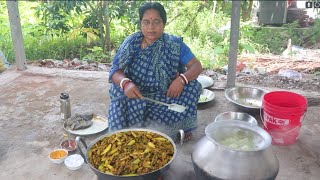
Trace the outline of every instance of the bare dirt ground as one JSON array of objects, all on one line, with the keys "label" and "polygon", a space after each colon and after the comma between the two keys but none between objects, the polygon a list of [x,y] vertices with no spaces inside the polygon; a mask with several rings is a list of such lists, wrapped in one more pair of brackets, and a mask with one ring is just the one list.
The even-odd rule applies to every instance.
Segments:
[{"label": "bare dirt ground", "polygon": [[[238,58],[237,73],[237,77],[236,81],[240,83],[262,86],[266,87],[288,89],[310,91],[318,91],[320,88],[320,51],[316,50],[306,50],[290,56],[266,55],[243,55]],[[51,59],[47,59],[29,63],[28,65],[51,68],[62,68],[72,70],[101,71],[108,71],[111,65],[110,63],[103,64],[92,61],[81,61],[77,59],[60,61]],[[206,70],[202,73],[211,76],[213,79],[225,81],[226,79],[222,69],[214,71],[210,70]],[[297,79],[297,74],[291,74],[291,78],[287,71],[287,76],[279,75],[279,72],[288,70],[299,74]]]},{"label": "bare dirt ground", "polygon": [[[287,89],[300,89],[306,91],[318,91],[320,87],[320,52],[316,51],[311,52],[313,53],[307,53],[303,56],[299,55],[300,56],[287,57],[271,55],[259,55],[261,56],[246,55],[239,58],[239,62],[244,64],[252,69],[259,69],[265,72],[262,73],[250,74],[249,75],[244,73],[238,76],[237,80],[242,83],[255,84],[268,87],[273,87]],[[284,72],[287,70],[287,74],[285,74],[280,72]]]}]

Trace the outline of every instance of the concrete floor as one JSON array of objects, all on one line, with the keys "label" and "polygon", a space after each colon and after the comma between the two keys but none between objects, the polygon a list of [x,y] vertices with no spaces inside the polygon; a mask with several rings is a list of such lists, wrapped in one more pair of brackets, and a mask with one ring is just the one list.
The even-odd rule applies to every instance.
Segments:
[{"label": "concrete floor", "polygon": [[[79,171],[69,171],[64,164],[53,164],[48,158],[48,153],[53,149],[59,147],[59,143],[66,138],[60,117],[59,93],[64,92],[70,93],[73,113],[92,113],[106,115],[109,102],[108,91],[107,72],[91,72],[41,68],[37,67],[30,67],[25,71],[17,71],[13,68],[0,74],[0,168],[0,179],[18,179],[75,179],[79,180],[92,179],[98,179],[86,163]],[[297,143],[290,146],[276,146],[272,147],[279,160],[280,168],[277,180],[318,180],[320,176],[320,128],[317,128],[320,123],[320,111],[319,106],[313,106],[308,109]],[[190,157],[193,146],[204,134],[204,128],[220,113],[227,111],[237,111],[236,107],[225,99],[223,91],[215,91],[216,97],[214,101],[198,107],[199,128],[195,132],[192,140],[182,146],[178,146],[178,155],[164,179],[196,179]],[[95,139],[104,134],[107,130],[98,134],[84,137],[88,144]],[[319,96],[318,92],[298,92],[303,94]],[[253,115],[260,121],[259,115],[255,112]]]}]

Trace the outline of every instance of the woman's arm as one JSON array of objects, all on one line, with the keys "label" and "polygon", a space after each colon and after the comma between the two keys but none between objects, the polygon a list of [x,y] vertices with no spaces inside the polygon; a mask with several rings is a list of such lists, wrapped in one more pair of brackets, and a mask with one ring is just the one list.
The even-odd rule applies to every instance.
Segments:
[{"label": "woman's arm", "polygon": [[112,76],[111,78],[114,83],[119,86],[120,86],[120,83],[123,78],[126,78],[125,74],[121,71],[123,70],[117,70]]},{"label": "woman's arm", "polygon": [[203,70],[202,66],[199,60],[195,57],[193,57],[186,65],[187,69],[186,72],[183,73],[183,75],[177,75],[177,76],[172,82],[167,92],[167,96],[170,97],[179,97],[182,92],[185,85],[189,82],[195,79],[197,79]]},{"label": "woman's arm", "polygon": [[[120,86],[120,82],[125,95],[129,98],[143,98],[142,94],[141,94],[139,89],[131,80],[126,77],[124,73],[123,74],[122,70],[117,70],[112,76],[112,81],[116,84]],[[126,78],[128,79],[124,79]]]},{"label": "woman's arm", "polygon": [[183,73],[189,82],[190,81],[191,81],[198,78],[198,77],[201,73],[203,70],[202,66],[199,60],[195,57],[193,59],[188,62],[186,66],[187,68],[186,72]]}]

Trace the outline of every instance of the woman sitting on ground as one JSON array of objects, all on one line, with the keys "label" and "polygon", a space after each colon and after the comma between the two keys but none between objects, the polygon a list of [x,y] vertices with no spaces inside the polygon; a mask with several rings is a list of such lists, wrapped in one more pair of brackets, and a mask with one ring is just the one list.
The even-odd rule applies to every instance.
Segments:
[{"label": "woman sitting on ground", "polygon": [[[201,63],[197,59],[186,44],[178,37],[164,33],[164,29],[167,19],[166,12],[161,4],[154,2],[150,2],[143,5],[139,8],[139,14],[141,26],[141,31],[135,33],[126,38],[118,50],[113,61],[109,79],[112,83],[110,91],[110,97],[111,101],[108,115],[110,131],[126,128],[135,128],[144,127],[160,131],[174,138],[180,128],[185,131],[187,140],[191,138],[191,131],[197,127],[197,104],[201,91],[201,85],[196,79],[202,71]],[[142,98],[148,97],[161,102],[179,104],[185,106],[186,110],[183,113],[170,110],[165,106],[153,103]]]}]

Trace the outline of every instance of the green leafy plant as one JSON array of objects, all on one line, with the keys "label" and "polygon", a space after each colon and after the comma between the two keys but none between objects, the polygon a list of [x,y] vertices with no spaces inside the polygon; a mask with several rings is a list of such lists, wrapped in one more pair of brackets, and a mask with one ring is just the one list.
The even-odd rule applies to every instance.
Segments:
[{"label": "green leafy plant", "polygon": [[87,48],[87,50],[90,52],[86,54],[83,58],[85,60],[93,60],[99,62],[103,62],[101,63],[109,62],[105,60],[110,59],[111,55],[111,52],[110,54],[106,54],[104,53],[102,48],[99,46],[95,46],[91,48]]},{"label": "green leafy plant", "polygon": [[67,59],[80,58],[84,55],[79,53],[84,51],[84,45],[86,44],[86,40],[85,38],[79,37],[75,39],[68,39],[64,37],[57,38],[51,39],[45,39],[39,40],[38,38],[32,37],[25,37],[25,42],[29,42],[25,44],[25,48],[26,56],[28,60],[50,59],[55,59],[60,60]]}]

